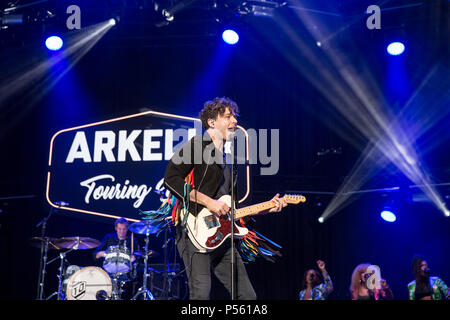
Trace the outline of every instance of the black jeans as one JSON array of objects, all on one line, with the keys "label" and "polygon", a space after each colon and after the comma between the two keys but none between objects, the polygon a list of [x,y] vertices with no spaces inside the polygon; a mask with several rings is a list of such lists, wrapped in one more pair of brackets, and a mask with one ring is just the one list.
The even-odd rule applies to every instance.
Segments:
[{"label": "black jeans", "polygon": [[[179,253],[182,258],[186,268],[189,286],[190,300],[209,300],[211,287],[211,269],[231,295],[231,248],[230,241],[226,241],[218,248],[211,252],[205,253],[200,253],[190,240],[187,234],[183,233],[178,237],[177,246]],[[248,277],[244,264],[236,248],[234,248],[235,258],[235,287],[236,298],[240,300],[256,300],[256,294]]]}]

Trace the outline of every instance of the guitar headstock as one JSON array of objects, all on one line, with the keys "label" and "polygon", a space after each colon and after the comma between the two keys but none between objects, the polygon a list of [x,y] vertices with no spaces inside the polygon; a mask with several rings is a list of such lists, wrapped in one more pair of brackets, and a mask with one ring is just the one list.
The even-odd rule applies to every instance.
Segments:
[{"label": "guitar headstock", "polygon": [[295,195],[286,194],[283,198],[288,202],[286,203],[293,204],[297,204],[301,202],[306,202],[306,198],[302,195]]}]

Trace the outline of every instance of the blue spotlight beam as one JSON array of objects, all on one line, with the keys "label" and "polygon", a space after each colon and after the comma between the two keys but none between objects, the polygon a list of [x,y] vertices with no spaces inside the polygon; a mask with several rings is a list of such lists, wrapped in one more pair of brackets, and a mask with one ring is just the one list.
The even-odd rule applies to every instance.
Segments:
[{"label": "blue spotlight beam", "polygon": [[[322,39],[326,39],[326,28],[306,13],[300,13],[299,18],[305,26],[320,26],[315,28],[308,28],[315,41],[321,41],[321,51],[313,50],[310,44],[294,31],[288,23],[282,20],[278,21],[281,31],[285,32],[298,52],[281,52],[289,62],[309,80],[336,109],[338,113],[348,120],[369,142],[368,147],[353,172],[363,173],[363,178],[353,173],[340,188],[336,198],[332,200],[321,217],[325,219],[336,213],[341,208],[348,203],[349,197],[344,191],[357,189],[378,171],[392,163],[409,178],[413,183],[426,185],[422,190],[445,215],[450,216],[450,212],[446,208],[439,194],[430,186],[432,182],[426,169],[421,163],[419,155],[416,150],[415,141],[403,126],[394,125],[401,123],[403,119],[398,117],[388,106],[378,84],[371,75],[370,69],[363,65],[355,69],[351,60],[330,42],[323,44]],[[426,130],[422,123],[416,132],[415,139]],[[445,109],[441,116],[431,120],[435,123],[449,112]],[[397,53],[401,52],[399,44]]]},{"label": "blue spotlight beam", "polygon": [[95,25],[86,27],[79,31],[71,32],[66,39],[67,43],[64,49],[50,57],[46,54],[41,54],[36,61],[31,62],[27,67],[25,71],[13,72],[21,68],[13,66],[9,72],[14,75],[7,80],[0,82],[0,105],[6,102],[20,92],[33,97],[32,101],[24,108],[20,112],[16,117],[0,128],[0,135],[2,135],[18,122],[24,114],[33,108],[34,103],[40,99],[51,90],[54,85],[100,40],[112,26],[107,21]]}]

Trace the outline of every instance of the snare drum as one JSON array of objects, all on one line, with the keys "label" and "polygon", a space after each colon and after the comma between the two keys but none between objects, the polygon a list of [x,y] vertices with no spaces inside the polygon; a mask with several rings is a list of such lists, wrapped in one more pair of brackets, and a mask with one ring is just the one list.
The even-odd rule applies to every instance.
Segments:
[{"label": "snare drum", "polygon": [[111,296],[112,290],[112,284],[111,279],[107,273],[103,270],[101,268],[90,266],[77,271],[69,279],[66,292],[67,300],[103,300]]},{"label": "snare drum", "polygon": [[131,258],[130,251],[127,247],[119,246],[111,246],[106,249],[105,255],[105,259],[103,264],[103,268],[109,273],[113,274],[118,273],[126,273],[130,271],[131,262]]}]

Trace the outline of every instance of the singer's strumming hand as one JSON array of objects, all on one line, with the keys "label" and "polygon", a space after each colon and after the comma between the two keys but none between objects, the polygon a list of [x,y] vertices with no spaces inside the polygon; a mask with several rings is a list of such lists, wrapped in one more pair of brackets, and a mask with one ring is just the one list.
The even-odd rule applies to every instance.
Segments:
[{"label": "singer's strumming hand", "polygon": [[217,216],[225,215],[229,212],[230,208],[226,203],[218,200],[210,199],[212,200],[208,202],[207,209],[211,212]]}]

